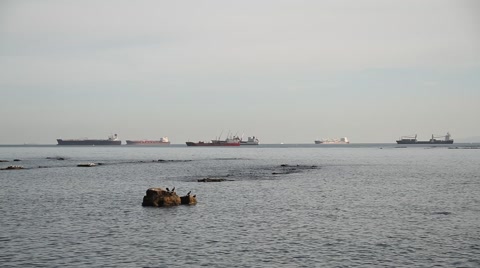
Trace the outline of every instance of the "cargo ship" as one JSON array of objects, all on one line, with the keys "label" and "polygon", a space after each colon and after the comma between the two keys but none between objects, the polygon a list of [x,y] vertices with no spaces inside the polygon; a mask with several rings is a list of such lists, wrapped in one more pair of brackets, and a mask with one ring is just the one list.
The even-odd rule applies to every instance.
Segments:
[{"label": "cargo ship", "polygon": [[314,140],[315,144],[348,144],[350,143],[347,137],[342,137],[344,138],[336,139],[328,139]]},{"label": "cargo ship", "polygon": [[224,140],[220,140],[218,139],[212,140],[209,142],[200,141],[198,142],[189,142],[191,141],[186,142],[186,145],[189,146],[240,146],[240,142],[241,140],[239,137],[235,136],[231,137],[228,137]]},{"label": "cargo ship", "polygon": [[159,146],[170,145],[170,141],[169,141],[168,137],[163,137],[159,139],[161,140],[126,140],[126,144],[129,145],[137,145],[154,146]]},{"label": "cargo ship", "polygon": [[57,139],[57,140],[58,145],[72,145],[91,146],[95,146],[100,145],[98,146],[111,145],[121,145],[121,140],[119,140],[117,134],[108,137],[108,139]]},{"label": "cargo ship", "polygon": [[[448,133],[444,136],[435,136],[433,133],[431,139],[427,141],[421,141],[417,140],[417,135],[411,136],[403,136],[398,140],[396,140],[397,144],[453,144],[454,140],[451,137],[450,133],[446,132]],[[442,139],[437,139],[439,138],[444,138]]]},{"label": "cargo ship", "polygon": [[240,141],[240,145],[258,145],[259,143],[259,139],[254,136],[252,137],[248,137],[246,141],[243,140],[243,137]]}]

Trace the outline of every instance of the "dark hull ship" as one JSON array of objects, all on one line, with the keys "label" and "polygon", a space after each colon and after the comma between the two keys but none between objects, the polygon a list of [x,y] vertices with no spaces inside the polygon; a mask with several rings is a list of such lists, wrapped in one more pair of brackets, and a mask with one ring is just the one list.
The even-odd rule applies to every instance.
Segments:
[{"label": "dark hull ship", "polygon": [[59,145],[65,145],[84,146],[94,146],[115,145],[121,145],[121,140],[118,139],[117,134],[108,137],[108,139],[57,139],[58,146]]},{"label": "dark hull ship", "polygon": [[[423,141],[417,140],[417,135],[413,136],[404,136],[397,140],[397,144],[453,144],[454,140],[451,137],[450,133],[448,133],[444,136],[436,136],[432,135],[431,139],[427,141]],[[444,138],[442,139],[437,139],[439,138]]]}]

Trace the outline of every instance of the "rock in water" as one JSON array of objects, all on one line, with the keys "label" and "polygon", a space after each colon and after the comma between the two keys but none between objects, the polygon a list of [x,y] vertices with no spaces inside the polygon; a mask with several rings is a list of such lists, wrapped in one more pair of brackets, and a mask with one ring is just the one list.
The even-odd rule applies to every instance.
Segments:
[{"label": "rock in water", "polygon": [[184,205],[192,205],[197,203],[196,198],[196,196],[186,195],[187,196],[182,196],[181,199],[181,204]]},{"label": "rock in water", "polygon": [[11,166],[9,166],[5,168],[0,168],[0,170],[20,170],[25,168],[23,166],[13,165]]},{"label": "rock in water", "polygon": [[153,206],[158,207],[169,206],[173,206],[181,204],[181,200],[180,198],[176,193],[172,192],[168,192],[162,188],[149,188],[146,192],[146,196],[144,196],[142,206]]},{"label": "rock in water", "polygon": [[217,182],[230,181],[232,180],[229,180],[221,178],[202,178],[204,179],[199,179],[196,181],[201,182]]}]

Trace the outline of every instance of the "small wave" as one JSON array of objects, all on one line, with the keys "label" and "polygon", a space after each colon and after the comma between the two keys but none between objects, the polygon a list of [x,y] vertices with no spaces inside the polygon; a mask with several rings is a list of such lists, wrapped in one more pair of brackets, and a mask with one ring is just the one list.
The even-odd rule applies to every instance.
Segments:
[{"label": "small wave", "polygon": [[441,211],[439,212],[433,212],[430,214],[435,215],[451,215],[452,213],[451,212]]},{"label": "small wave", "polygon": [[386,248],[391,246],[385,243],[376,243],[375,246]]}]

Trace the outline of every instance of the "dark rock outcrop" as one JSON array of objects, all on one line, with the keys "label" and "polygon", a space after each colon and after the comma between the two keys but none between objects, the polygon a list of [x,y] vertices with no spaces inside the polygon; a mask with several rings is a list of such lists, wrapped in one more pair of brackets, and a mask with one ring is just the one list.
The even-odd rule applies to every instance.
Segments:
[{"label": "dark rock outcrop", "polygon": [[5,168],[0,169],[1,170],[17,170],[24,169],[24,167],[15,165],[11,166],[9,166]]},{"label": "dark rock outcrop", "polygon": [[193,205],[197,203],[196,198],[196,196],[187,195],[185,196],[180,197],[181,199],[181,204],[184,205]]},{"label": "dark rock outcrop", "polygon": [[315,165],[295,165],[281,164],[279,169],[278,169],[270,174],[275,175],[282,175],[287,174],[298,173],[306,170],[317,169],[319,168]]},{"label": "dark rock outcrop", "polygon": [[183,204],[189,205],[196,204],[196,196],[190,196],[190,192],[185,196],[181,197],[177,195],[175,191],[168,191],[162,188],[150,188],[146,191],[146,195],[143,199],[142,206],[150,206],[159,207],[174,206],[178,205]]},{"label": "dark rock outcrop", "polygon": [[199,179],[196,181],[201,182],[220,182],[227,181],[231,181],[233,180],[229,180],[221,178],[202,178],[204,179]]},{"label": "dark rock outcrop", "polygon": [[93,167],[98,165],[94,163],[81,163],[83,164],[78,164],[77,167]]},{"label": "dark rock outcrop", "polygon": [[65,158],[63,157],[46,157],[46,159],[55,160],[65,160]]}]

